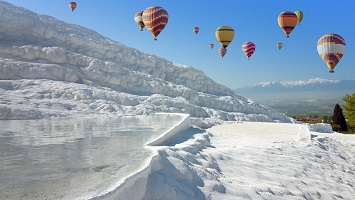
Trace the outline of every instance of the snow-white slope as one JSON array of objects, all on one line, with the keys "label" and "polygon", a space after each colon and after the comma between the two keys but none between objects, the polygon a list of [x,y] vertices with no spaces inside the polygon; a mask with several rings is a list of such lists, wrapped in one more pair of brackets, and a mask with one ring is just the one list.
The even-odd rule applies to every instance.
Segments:
[{"label": "snow-white slope", "polygon": [[289,118],[269,108],[255,103],[251,100],[238,95],[232,90],[213,81],[202,72],[193,68],[171,62],[153,55],[146,54],[100,35],[94,31],[77,25],[66,23],[45,15],[39,15],[28,10],[14,6],[1,0],[0,8],[0,119],[30,119],[54,116],[65,116],[75,114],[92,114],[96,113],[121,115],[128,114],[135,115],[162,112],[188,113],[194,118],[217,118],[221,120],[277,121],[286,122],[292,122]]},{"label": "snow-white slope", "polygon": [[[183,199],[196,199],[201,200],[228,199],[233,200],[256,199],[340,199],[353,200],[355,192],[355,161],[354,136],[335,133],[322,133],[310,131],[308,126],[303,124],[268,123],[260,122],[224,122],[207,130],[191,129],[181,133],[158,149],[149,166],[143,171],[138,173],[115,190],[103,196],[102,199],[130,199],[135,200],[168,199],[172,200]],[[330,124],[319,124],[312,128],[326,131],[330,129]],[[179,136],[192,137],[182,142]]]}]

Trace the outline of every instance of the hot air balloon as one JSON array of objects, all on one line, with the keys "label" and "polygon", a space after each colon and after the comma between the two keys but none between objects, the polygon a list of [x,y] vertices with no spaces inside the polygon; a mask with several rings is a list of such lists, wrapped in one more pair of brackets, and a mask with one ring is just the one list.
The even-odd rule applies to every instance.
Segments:
[{"label": "hot air balloon", "polygon": [[70,2],[69,4],[69,8],[73,11],[72,12],[75,10],[77,5],[76,2]]},{"label": "hot air balloon", "polygon": [[228,48],[227,47],[231,42],[233,40],[234,36],[235,33],[233,28],[229,26],[221,26],[217,28],[215,34],[217,39],[221,44],[224,48]]},{"label": "hot air balloon", "polygon": [[280,14],[279,13],[278,19],[278,23],[281,29],[283,30],[287,37],[289,37],[289,35],[293,30],[297,24],[297,15],[293,12],[289,11],[285,11]]},{"label": "hot air balloon", "polygon": [[304,15],[302,11],[295,11],[296,17],[297,15],[297,21],[299,25],[301,21],[302,21],[304,17]]},{"label": "hot air balloon", "polygon": [[344,53],[346,48],[346,44],[345,41],[340,35],[336,34],[326,34],[319,39],[317,43],[317,50],[319,54],[322,59],[326,64],[328,66],[329,70],[330,73],[334,73],[334,69],[343,56]]},{"label": "hot air balloon", "polygon": [[137,24],[139,27],[142,32],[144,27],[145,27],[145,23],[144,25],[142,17],[143,11],[140,12],[137,12],[135,15],[134,19]]},{"label": "hot air balloon", "polygon": [[279,42],[278,44],[277,42],[277,46],[280,50],[283,46],[283,43]]},{"label": "hot air balloon", "polygon": [[210,43],[212,44],[209,45],[211,49],[214,47],[214,44]]},{"label": "hot air balloon", "polygon": [[255,44],[252,42],[245,42],[242,46],[242,50],[247,57],[249,61],[251,55],[253,54],[256,48]]},{"label": "hot air balloon", "polygon": [[220,47],[218,50],[218,51],[222,58],[224,57],[227,52],[227,49],[223,47]]},{"label": "hot air balloon", "polygon": [[143,18],[143,22],[148,30],[149,30],[154,37],[154,40],[157,40],[157,37],[160,33],[165,27],[167,25],[169,16],[168,15],[167,11],[163,8],[159,6],[153,6],[149,7],[144,11],[142,16]]},{"label": "hot air balloon", "polygon": [[196,36],[199,31],[199,27],[194,27],[193,30],[195,32]]}]

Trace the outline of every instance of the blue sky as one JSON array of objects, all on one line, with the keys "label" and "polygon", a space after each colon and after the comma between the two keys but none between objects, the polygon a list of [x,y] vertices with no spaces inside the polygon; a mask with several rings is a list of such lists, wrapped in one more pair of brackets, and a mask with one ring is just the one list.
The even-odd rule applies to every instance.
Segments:
[{"label": "blue sky", "polygon": [[[319,1],[293,0],[225,0],[213,1],[191,0],[157,0],[133,1],[111,0],[98,1],[88,0],[77,0],[77,9],[72,13],[68,6],[69,1],[58,0],[54,1],[42,0],[29,1],[21,0],[5,0],[8,2],[28,9],[40,14],[46,14],[67,22],[77,24],[94,30],[111,39],[147,53],[153,54],[171,61],[191,66],[202,71],[215,81],[232,89],[255,84],[266,81],[282,81],[301,80],[318,77],[328,79],[344,80],[355,79],[355,25],[352,13],[355,6],[355,0],[323,0]],[[330,74],[327,67],[318,54],[316,47],[318,39],[326,33],[335,33],[340,35],[345,39],[347,46],[344,56],[335,69],[335,74]],[[153,41],[153,37],[145,28],[142,33],[134,21],[135,12],[141,11],[150,6],[160,6],[165,8],[169,14],[168,24],[158,37],[157,41]],[[288,39],[277,23],[277,18],[280,13],[287,10],[291,11],[302,10],[305,15],[301,24],[295,28]],[[222,25],[232,26],[235,31],[235,37],[228,47],[228,52],[222,60],[217,50],[220,46],[215,36],[215,30]],[[242,44],[250,40],[256,44],[256,50],[249,61],[241,49]],[[276,46],[277,42],[283,42],[284,46],[280,51]],[[195,25],[201,29],[197,36],[193,31]],[[208,45],[213,42],[215,46],[211,51]]]}]

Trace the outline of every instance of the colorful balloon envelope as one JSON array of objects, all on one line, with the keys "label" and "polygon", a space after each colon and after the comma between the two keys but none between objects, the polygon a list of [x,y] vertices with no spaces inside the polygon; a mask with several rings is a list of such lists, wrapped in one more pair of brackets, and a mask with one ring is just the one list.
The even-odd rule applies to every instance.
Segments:
[{"label": "colorful balloon envelope", "polygon": [[304,17],[304,13],[301,11],[295,11],[295,13],[297,17],[297,23],[300,24],[300,23],[303,19]]},{"label": "colorful balloon envelope", "polygon": [[283,46],[283,43],[279,42],[278,44],[277,42],[277,46],[280,50]]},{"label": "colorful balloon envelope", "polygon": [[245,42],[244,44],[243,42],[242,49],[242,50],[247,57],[248,59],[249,60],[251,56],[255,51],[256,47],[254,43],[252,42]]},{"label": "colorful balloon envelope", "polygon": [[76,9],[77,5],[76,2],[70,2],[69,4],[69,8],[73,11],[72,12]]},{"label": "colorful balloon envelope", "polygon": [[278,19],[278,23],[280,27],[286,35],[288,38],[290,34],[294,29],[297,24],[297,16],[294,12],[288,11],[286,11],[279,14]]},{"label": "colorful balloon envelope", "polygon": [[143,11],[139,12],[138,11],[135,15],[134,19],[136,23],[140,29],[142,31],[144,30],[142,29],[146,26],[145,25],[143,22],[143,17],[142,19]]},{"label": "colorful balloon envelope", "polygon": [[143,22],[148,31],[150,31],[153,36],[156,41],[158,36],[165,27],[167,25],[169,16],[166,10],[163,8],[159,6],[153,6],[149,7],[144,11],[142,16],[143,18]]},{"label": "colorful balloon envelope", "polygon": [[224,48],[228,48],[226,47],[230,44],[234,37],[235,33],[233,28],[229,26],[221,26],[217,28],[215,34],[217,39],[221,44]]},{"label": "colorful balloon envelope", "polygon": [[334,69],[343,56],[346,48],[346,44],[345,41],[340,35],[336,34],[326,34],[319,39],[317,43],[317,50],[319,54],[322,59],[326,64],[328,66],[329,70],[330,73],[334,73]]},{"label": "colorful balloon envelope", "polygon": [[226,55],[227,51],[227,49],[223,47],[220,47],[218,50],[218,51],[222,58]]},{"label": "colorful balloon envelope", "polygon": [[209,45],[211,50],[212,48],[213,50],[214,44],[210,43],[212,44]]},{"label": "colorful balloon envelope", "polygon": [[199,27],[194,27],[193,30],[195,32],[196,36],[199,31]]}]

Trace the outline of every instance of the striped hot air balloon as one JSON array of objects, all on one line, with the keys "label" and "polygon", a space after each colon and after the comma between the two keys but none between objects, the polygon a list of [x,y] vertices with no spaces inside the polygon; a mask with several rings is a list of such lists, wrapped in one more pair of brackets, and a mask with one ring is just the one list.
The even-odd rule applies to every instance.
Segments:
[{"label": "striped hot air balloon", "polygon": [[317,43],[317,50],[319,54],[322,59],[326,64],[328,66],[329,70],[330,73],[334,73],[334,69],[343,56],[346,48],[346,44],[345,41],[340,35],[336,34],[326,34],[319,39]]},{"label": "striped hot air balloon", "polygon": [[243,42],[242,49],[242,50],[247,57],[248,59],[249,60],[251,56],[254,52],[256,48],[255,44],[252,42],[245,42],[244,44]]},{"label": "striped hot air balloon", "polygon": [[76,2],[70,2],[69,4],[69,8],[73,11],[72,12],[76,9],[77,5]]},{"label": "striped hot air balloon", "polygon": [[146,26],[145,25],[143,22],[143,17],[142,19],[143,11],[139,12],[138,11],[135,15],[134,19],[136,23],[140,29],[142,31],[144,30],[142,29]]},{"label": "striped hot air balloon", "polygon": [[227,52],[227,49],[223,47],[220,47],[218,50],[218,51],[222,58],[224,57]]},{"label": "striped hot air balloon", "polygon": [[159,6],[152,6],[150,7],[149,7],[144,11],[142,16],[143,18],[143,22],[148,30],[149,30],[154,37],[154,40],[157,40],[157,37],[160,33],[165,27],[167,25],[169,16],[166,10],[163,8]]},{"label": "striped hot air balloon", "polygon": [[229,26],[221,26],[217,28],[215,34],[217,39],[221,44],[224,48],[228,48],[226,47],[230,44],[234,37],[235,33],[233,28]]},{"label": "striped hot air balloon", "polygon": [[304,17],[304,13],[301,11],[295,11],[296,17],[297,15],[297,21],[299,25],[300,23],[303,19]]},{"label": "striped hot air balloon", "polygon": [[290,34],[293,30],[297,24],[297,15],[293,12],[289,11],[285,11],[281,13],[280,13],[278,17],[278,23],[281,29],[283,30],[287,37],[289,37]]}]

